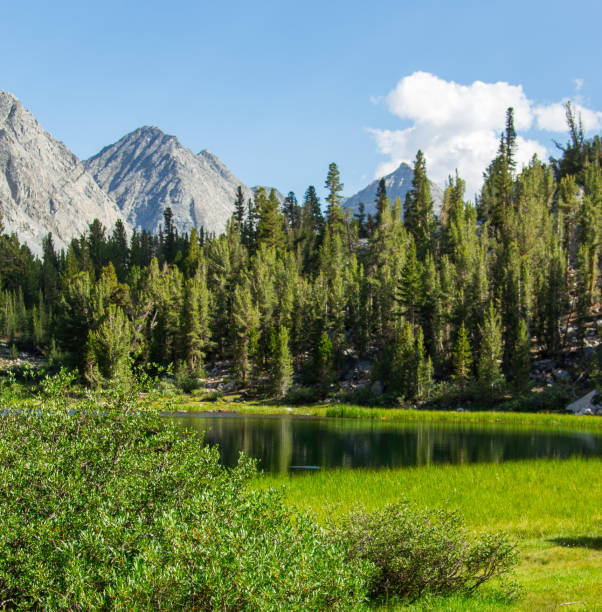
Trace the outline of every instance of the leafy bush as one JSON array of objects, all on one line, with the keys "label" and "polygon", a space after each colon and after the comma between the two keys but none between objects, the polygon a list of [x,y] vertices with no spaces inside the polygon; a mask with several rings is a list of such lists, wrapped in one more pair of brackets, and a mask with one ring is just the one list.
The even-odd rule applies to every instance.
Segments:
[{"label": "leafy bush", "polygon": [[322,399],[320,391],[314,387],[294,387],[289,389],[284,399],[284,402],[294,405],[306,405],[315,403]]},{"label": "leafy bush", "polygon": [[74,405],[69,390],[73,377],[63,372],[57,377],[43,379],[40,397],[30,401],[21,399],[6,385],[0,392],[0,558],[0,600],[5,607],[20,609],[61,609],[312,610],[356,608],[365,597],[368,564],[360,560],[347,563],[344,550],[312,520],[285,508],[278,493],[253,491],[248,484],[255,473],[254,463],[242,456],[237,468],[227,469],[219,463],[217,450],[202,444],[193,433],[170,424],[153,411],[138,404],[136,393],[116,390],[93,394]]},{"label": "leafy bush", "polygon": [[192,373],[185,362],[179,361],[176,367],[174,377],[174,383],[176,387],[185,393],[189,393],[201,387],[200,372]]},{"label": "leafy bush", "polygon": [[370,562],[376,567],[371,579],[371,596],[378,597],[397,596],[414,600],[426,594],[446,594],[459,591],[470,592],[491,578],[504,576],[516,562],[515,546],[504,535],[467,536],[456,513],[443,511],[415,510],[406,503],[402,502],[386,506],[381,512],[352,514],[333,528],[332,537],[335,542],[347,547],[348,560],[355,562],[359,560]]},{"label": "leafy bush", "polygon": [[206,402],[218,402],[224,399],[224,395],[223,391],[219,390],[211,390],[213,391],[208,391],[204,393],[200,396],[201,401]]}]

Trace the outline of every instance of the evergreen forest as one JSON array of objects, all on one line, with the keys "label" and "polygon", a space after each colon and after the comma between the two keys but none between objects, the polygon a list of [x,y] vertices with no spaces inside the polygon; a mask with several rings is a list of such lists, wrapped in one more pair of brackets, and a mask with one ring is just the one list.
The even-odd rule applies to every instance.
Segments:
[{"label": "evergreen forest", "polygon": [[135,232],[129,237],[122,223],[106,229],[97,221],[65,251],[57,252],[50,234],[45,238],[41,260],[13,235],[0,233],[0,334],[14,347],[42,353],[51,364],[72,366],[92,387],[129,378],[137,367],[173,368],[174,378],[190,388],[214,362],[226,362],[240,390],[262,397],[319,399],[338,392],[341,379],[359,362],[371,363],[371,382],[355,390],[355,401],[372,401],[376,393],[383,402],[423,402],[449,391],[494,400],[510,393],[519,397],[533,387],[532,363],[545,358],[560,363],[585,351],[587,326],[598,311],[602,257],[602,155],[600,138],[586,139],[577,116],[567,103],[568,143],[558,146],[558,158],[544,161],[534,157],[526,167],[517,168],[513,109],[508,110],[497,154],[485,171],[482,191],[470,202],[461,175],[449,176],[440,213],[435,215],[424,155],[416,152],[413,183],[405,201],[389,199],[383,179],[378,187],[375,216],[343,209],[343,181],[335,162],[327,168],[325,203],[311,185],[300,200],[291,191],[281,204],[274,191],[261,188],[246,202],[239,188],[234,213],[223,236],[209,235],[200,228],[183,235],[175,229],[170,208],[166,209],[160,235]]}]

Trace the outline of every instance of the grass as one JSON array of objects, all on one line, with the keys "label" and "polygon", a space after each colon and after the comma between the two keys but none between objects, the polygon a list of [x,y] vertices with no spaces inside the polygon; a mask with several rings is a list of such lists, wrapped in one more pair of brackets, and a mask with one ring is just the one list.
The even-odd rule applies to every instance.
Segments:
[{"label": "grass", "polygon": [[428,420],[437,421],[474,423],[485,423],[515,425],[546,426],[591,430],[602,429],[602,418],[597,416],[578,416],[560,413],[484,411],[440,411],[396,408],[375,408],[355,405],[339,404],[321,404],[301,406],[289,406],[281,404],[269,404],[261,402],[241,401],[237,398],[227,398],[210,402],[187,395],[177,395],[172,397],[158,399],[156,404],[170,410],[192,412],[234,412],[242,414],[275,415],[295,415],[358,419],[372,419],[386,421],[402,421],[411,422]]},{"label": "grass", "polygon": [[510,603],[500,595],[495,585],[485,587],[480,593],[472,597],[459,596],[421,601],[416,605],[396,606],[392,609],[418,610],[602,610],[602,459],[569,459],[452,466],[434,466],[389,470],[338,470],[290,476],[264,476],[257,482],[259,487],[283,487],[287,503],[311,511],[321,522],[341,516],[353,508],[375,509],[400,498],[407,499],[421,506],[457,508],[464,518],[468,529],[475,531],[504,530],[518,539],[521,561],[515,575],[524,593],[516,602]]}]

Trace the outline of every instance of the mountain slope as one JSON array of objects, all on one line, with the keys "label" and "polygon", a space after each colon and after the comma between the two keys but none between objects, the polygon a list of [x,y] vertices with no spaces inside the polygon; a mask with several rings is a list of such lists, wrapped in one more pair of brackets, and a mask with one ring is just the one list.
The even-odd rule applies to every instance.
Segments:
[{"label": "mountain slope", "polygon": [[113,197],[132,226],[156,234],[163,220],[163,212],[167,206],[172,208],[174,226],[181,232],[188,232],[194,227],[203,227],[209,231],[218,233],[222,232],[233,211],[237,187],[241,185],[246,199],[251,196],[251,191],[214,155],[205,149],[196,156],[190,149],[183,147],[176,137],[165,134],[159,128],[146,126],[131,132],[84,163],[102,189]]},{"label": "mountain slope", "polygon": [[62,143],[56,140],[40,126],[36,120],[11,93],[0,91],[0,203],[5,229],[8,233],[15,232],[21,241],[27,243],[34,253],[41,254],[42,239],[52,231],[55,245],[58,249],[66,247],[72,238],[82,234],[94,218],[98,218],[107,228],[111,228],[117,219],[123,218],[117,206],[100,188],[75,155]]},{"label": "mountain slope", "polygon": [[[397,196],[399,197],[403,206],[407,192],[412,188],[413,170],[408,164],[402,163],[395,171],[384,177],[388,197],[392,205]],[[361,202],[365,203],[365,210],[366,214],[376,215],[375,202],[379,179],[377,179],[354,195],[344,201],[343,207],[357,211]],[[440,213],[443,201],[443,191],[435,184],[430,181],[431,194],[434,205],[434,211],[437,216]]]}]

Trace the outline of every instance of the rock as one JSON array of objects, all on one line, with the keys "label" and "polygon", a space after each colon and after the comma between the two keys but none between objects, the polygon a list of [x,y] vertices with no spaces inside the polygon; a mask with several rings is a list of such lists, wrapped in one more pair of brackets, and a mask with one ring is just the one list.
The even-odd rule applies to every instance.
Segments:
[{"label": "rock", "polygon": [[383,385],[381,381],[375,381],[371,386],[371,392],[376,395],[382,395],[384,389]]},{"label": "rock", "polygon": [[116,221],[124,218],[116,203],[101,189],[76,156],[62,143],[56,140],[42,128],[29,111],[10,93],[0,91],[0,206],[6,233],[15,232],[20,240],[28,245],[35,254],[42,255],[42,241],[51,231],[56,251],[66,249],[72,238],[78,237],[88,229],[88,225],[97,217],[107,229],[112,229]]},{"label": "rock", "polygon": [[597,396],[597,390],[594,390],[572,403],[567,406],[565,410],[572,412],[576,415],[581,415],[585,414],[588,409],[590,411],[586,414],[592,414],[592,409],[595,404],[595,400]]},{"label": "rock", "polygon": [[552,360],[548,359],[541,359],[543,360],[538,360],[534,362],[534,366],[540,370],[547,372],[552,371],[556,367],[556,363]]},{"label": "rock", "polygon": [[561,369],[556,369],[551,372],[553,376],[556,381],[566,381],[570,380],[571,377],[568,371]]},{"label": "rock", "polygon": [[205,231],[221,233],[232,214],[238,186],[242,187],[245,204],[253,194],[217,157],[207,150],[202,151],[197,155],[182,145],[175,136],[167,135],[158,128],[145,126],[126,135],[85,162],[87,168],[97,182],[116,202],[133,227],[156,233],[164,223],[163,212],[169,206],[172,210],[174,227],[181,233],[190,232],[193,227],[203,227]]}]

